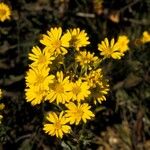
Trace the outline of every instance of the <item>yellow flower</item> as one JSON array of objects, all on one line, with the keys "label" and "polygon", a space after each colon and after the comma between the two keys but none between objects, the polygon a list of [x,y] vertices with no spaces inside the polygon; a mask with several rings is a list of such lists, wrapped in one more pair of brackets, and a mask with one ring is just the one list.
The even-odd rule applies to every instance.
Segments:
[{"label": "yellow flower", "polygon": [[33,86],[27,89],[25,89],[26,100],[27,102],[31,102],[31,103],[33,106],[39,104],[45,100],[45,97],[47,93],[47,91],[40,88],[38,88]]},{"label": "yellow flower", "polygon": [[150,33],[148,31],[144,31],[142,37],[141,38],[141,42],[144,43],[150,42]]},{"label": "yellow flower", "polygon": [[36,67],[46,67],[50,64],[52,64],[52,60],[56,59],[50,55],[52,54],[50,54],[45,48],[42,52],[41,50],[38,46],[34,46],[32,49],[32,53],[29,53],[29,59],[33,61],[33,64],[32,62],[31,66]]},{"label": "yellow flower", "polygon": [[2,122],[3,116],[1,114],[0,117],[0,125]]},{"label": "yellow flower", "polygon": [[87,82],[82,82],[80,78],[79,80],[77,80],[74,84],[72,81],[71,85],[71,89],[70,93],[69,93],[72,99],[72,100],[76,100],[79,101],[83,100],[87,97],[88,97],[90,93],[89,88],[91,87],[89,87]]},{"label": "yellow flower", "polygon": [[48,89],[48,85],[53,82],[54,76],[55,75],[49,75],[49,73],[50,69],[48,68],[44,68],[46,67],[40,68],[41,69],[34,67],[36,68],[32,67],[27,73],[27,76],[25,77],[26,81],[27,88],[28,87],[36,86],[36,88],[43,88],[43,90],[46,89]]},{"label": "yellow flower", "polygon": [[97,84],[101,85],[102,83],[103,76],[102,71],[102,69],[98,68],[100,69],[95,70],[91,70],[89,74],[82,78],[84,80],[88,83],[89,86],[93,88],[96,87]]},{"label": "yellow flower", "polygon": [[0,97],[1,99],[3,94],[1,88],[0,90]]},{"label": "yellow flower", "polygon": [[2,110],[6,107],[5,106],[2,102],[0,105],[0,110]]},{"label": "yellow flower", "polygon": [[92,69],[91,66],[93,66],[94,62],[95,64],[98,59],[98,57],[94,56],[94,53],[91,53],[86,51],[83,51],[79,52],[80,53],[76,56],[75,60],[77,61],[75,62],[79,62],[81,66],[85,68]]},{"label": "yellow flower", "polygon": [[8,5],[7,5],[2,2],[0,4],[0,21],[3,22],[7,19],[10,19],[11,11]]},{"label": "yellow flower", "polygon": [[97,86],[91,90],[92,96],[94,100],[94,103],[97,104],[97,102],[101,103],[103,103],[101,102],[106,100],[106,95],[107,95],[109,90],[109,86],[106,80],[103,79],[101,86],[100,84],[97,84]]},{"label": "yellow flower", "polygon": [[89,37],[88,37],[86,32],[83,30],[79,31],[81,30],[78,28],[73,28],[75,29],[71,29],[66,32],[71,36],[70,45],[72,47],[76,48],[77,52],[81,46],[82,47],[83,47],[91,43],[88,41]]},{"label": "yellow flower", "polygon": [[48,94],[46,98],[51,102],[55,101],[56,100],[57,105],[58,103],[62,103],[64,104],[65,102],[70,100],[70,97],[68,92],[69,92],[71,87],[69,81],[69,77],[65,77],[65,79],[62,71],[61,72],[57,72],[56,76],[56,80],[55,78],[54,83],[50,84],[49,85],[49,90]]},{"label": "yellow flower", "polygon": [[78,105],[76,105],[72,102],[71,102],[67,104],[66,103],[66,108],[67,106],[68,110],[66,110],[66,118],[67,116],[70,123],[71,124],[72,124],[78,125],[82,119],[85,124],[89,118],[90,120],[93,116],[94,118],[94,115],[92,111],[90,111],[91,106],[90,106],[86,103],[80,104],[79,102]]},{"label": "yellow flower", "polygon": [[45,35],[44,33],[43,37],[40,41],[42,44],[46,46],[46,50],[47,48],[52,56],[54,54],[57,55],[61,54],[63,55],[67,53],[67,49],[65,48],[69,47],[69,42],[71,38],[71,36],[67,33],[63,35],[62,34],[62,28],[60,27],[58,28],[54,27],[56,28],[51,28],[49,32],[48,30],[47,33],[49,35]]},{"label": "yellow flower", "polygon": [[120,48],[118,43],[115,43],[114,39],[111,40],[110,45],[108,39],[106,38],[105,37],[104,41],[101,42],[101,44],[98,44],[98,50],[102,52],[100,54],[106,58],[108,58],[112,57],[114,59],[122,59],[120,58],[124,55],[120,50]]},{"label": "yellow flower", "polygon": [[71,129],[72,128],[68,125],[65,124],[68,122],[64,115],[63,116],[63,112],[60,113],[59,117],[57,116],[55,112],[52,112],[48,114],[47,119],[47,120],[52,123],[49,123],[45,124],[43,129],[45,132],[46,133],[52,136],[55,136],[56,134],[56,137],[62,138],[64,134],[65,132],[65,134],[70,133]]},{"label": "yellow flower", "polygon": [[118,39],[117,43],[119,44],[120,50],[122,53],[123,53],[129,49],[128,45],[129,41],[128,37],[124,35],[122,35],[118,37]]}]

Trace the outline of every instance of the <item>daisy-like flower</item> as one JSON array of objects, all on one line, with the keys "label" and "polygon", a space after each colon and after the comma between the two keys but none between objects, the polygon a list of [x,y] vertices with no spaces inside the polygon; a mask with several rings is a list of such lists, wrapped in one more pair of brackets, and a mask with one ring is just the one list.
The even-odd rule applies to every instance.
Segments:
[{"label": "daisy-like flower", "polygon": [[80,53],[79,51],[79,55],[78,53],[75,59],[77,63],[78,62],[82,67],[87,68],[90,70],[91,68],[92,70],[91,66],[93,66],[94,62],[95,64],[98,59],[98,57],[94,56],[94,53],[92,53],[85,51],[81,51]]},{"label": "daisy-like flower", "polygon": [[90,88],[87,82],[82,82],[80,78],[79,80],[78,80],[74,83],[73,81],[71,84],[71,90],[69,94],[70,94],[72,100],[77,100],[79,103],[82,99],[83,100],[87,97],[88,97],[91,92],[90,92],[89,88]]},{"label": "daisy-like flower", "polygon": [[10,19],[11,11],[8,5],[7,5],[2,2],[0,4],[0,21],[3,22],[7,19]]},{"label": "daisy-like flower", "polygon": [[118,43],[115,43],[114,39],[111,39],[110,45],[108,39],[106,38],[105,37],[104,41],[101,42],[101,44],[98,44],[98,50],[102,52],[100,53],[103,57],[104,55],[104,58],[108,58],[112,57],[114,59],[122,59],[120,58],[124,55],[123,52],[120,51],[120,47]]},{"label": "daisy-like flower", "polygon": [[3,116],[1,114],[0,117],[0,125],[2,122]]},{"label": "daisy-like flower", "polygon": [[109,86],[106,80],[103,79],[102,83],[104,84],[99,85],[98,83],[97,86],[91,90],[92,96],[94,100],[94,104],[97,104],[98,101],[101,105],[102,101],[106,101],[106,95],[107,95],[109,90]]},{"label": "daisy-like flower", "polygon": [[69,82],[69,76],[64,78],[63,72],[61,71],[62,72],[57,72],[56,76],[56,80],[55,78],[54,83],[50,84],[49,85],[49,90],[48,94],[46,98],[51,102],[55,101],[56,100],[57,105],[58,103],[62,103],[64,104],[65,102],[70,100],[69,90],[70,91],[71,90],[71,86]]},{"label": "daisy-like flower", "polygon": [[0,105],[0,111],[4,109],[5,107],[5,106],[2,102]]},{"label": "daisy-like flower", "polygon": [[66,33],[67,34],[62,35],[62,28],[60,27],[58,28],[54,27],[56,28],[51,28],[49,32],[48,30],[47,33],[49,35],[45,35],[44,33],[42,40],[41,38],[40,42],[47,47],[45,48],[48,49],[48,50],[52,56],[54,53],[56,56],[60,54],[64,55],[65,54],[67,53],[67,49],[65,48],[69,47],[69,42],[71,38],[70,34]]},{"label": "daisy-like flower", "polygon": [[34,46],[32,49],[32,53],[29,53],[29,59],[33,61],[33,64],[32,62],[31,66],[36,67],[41,67],[39,68],[43,67],[46,67],[50,64],[52,64],[52,60],[56,59],[52,56],[51,55],[45,48],[43,51],[37,46]]},{"label": "daisy-like flower", "polygon": [[1,88],[0,90],[0,98],[2,98],[2,93],[3,95]]},{"label": "daisy-like flower", "polygon": [[33,86],[37,88],[42,88],[47,90],[48,89],[48,85],[53,82],[53,80],[55,76],[53,75],[49,75],[50,68],[49,70],[49,68],[45,68],[45,67],[38,69],[40,68],[33,67],[32,68],[31,67],[27,73],[27,74],[26,78],[25,76],[26,82],[27,87],[31,87]]},{"label": "daisy-like flower", "polygon": [[73,102],[69,102],[71,103],[66,104],[66,108],[67,106],[68,110],[66,110],[66,118],[67,116],[70,123],[71,124],[72,124],[78,125],[82,119],[84,123],[88,122],[86,121],[92,118],[93,116],[94,118],[94,115],[92,111],[90,111],[91,106],[90,106],[86,103],[80,104],[79,102],[76,106]]},{"label": "daisy-like flower", "polygon": [[52,136],[56,136],[57,137],[62,138],[64,134],[70,133],[71,129],[72,128],[68,125],[67,124],[68,121],[63,114],[63,112],[60,113],[59,118],[55,112],[52,112],[48,114],[47,119],[50,123],[48,123],[44,124],[44,129],[43,127],[44,132]]},{"label": "daisy-like flower", "polygon": [[148,31],[144,31],[142,36],[140,40],[141,40],[142,43],[145,43],[150,42],[150,33]]},{"label": "daisy-like flower", "polygon": [[97,84],[102,85],[103,74],[102,73],[102,69],[98,68],[100,69],[95,70],[91,70],[89,74],[82,78],[84,80],[88,83],[89,86],[93,88],[96,87]]},{"label": "daisy-like flower", "polygon": [[26,89],[25,90],[26,100],[27,102],[31,102],[31,103],[33,106],[41,103],[45,100],[45,97],[47,93],[47,91],[42,89],[43,88],[38,88],[34,86],[31,87]]},{"label": "daisy-like flower", "polygon": [[91,43],[87,40],[89,40],[89,37],[88,37],[86,32],[83,30],[79,31],[81,30],[78,28],[73,28],[75,29],[71,29],[66,32],[71,36],[70,45],[72,47],[74,47],[78,52],[80,48],[80,47],[84,47],[89,44]]},{"label": "daisy-like flower", "polygon": [[120,49],[120,51],[123,53],[129,49],[128,45],[129,41],[128,37],[124,35],[120,35],[118,38],[117,44],[118,42]]}]

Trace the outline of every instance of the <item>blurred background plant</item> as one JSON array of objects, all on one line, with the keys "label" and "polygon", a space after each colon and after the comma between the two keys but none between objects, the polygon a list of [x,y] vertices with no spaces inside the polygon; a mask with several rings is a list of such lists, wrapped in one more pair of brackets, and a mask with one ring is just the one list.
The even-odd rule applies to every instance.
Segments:
[{"label": "blurred background plant", "polygon": [[[2,112],[3,119],[0,128],[0,147],[4,149],[14,148],[23,150],[40,149],[46,150],[49,149],[71,149],[70,145],[76,149],[78,144],[78,149],[121,150],[128,150],[132,149],[143,150],[150,150],[150,91],[150,61],[149,59],[150,53],[149,49],[150,43],[143,43],[139,40],[142,36],[144,31],[149,31],[150,21],[150,0],[144,0],[79,0],[32,0],[10,1],[8,0],[4,1],[11,9],[11,15],[10,19],[0,23],[0,86],[3,90],[3,96],[1,101],[6,106]],[[79,132],[78,128],[76,129],[77,137],[68,141],[67,138],[61,140],[45,135],[42,129],[43,111],[41,105],[34,108],[28,103],[26,103],[24,94],[25,84],[24,78],[28,65],[28,54],[31,50],[32,46],[37,44],[42,34],[46,32],[49,28],[56,26],[60,26],[65,29],[69,28],[78,27],[85,29],[89,36],[92,44],[91,51],[97,53],[97,44],[106,37],[110,39],[121,34],[127,35],[131,41],[130,49],[124,57],[120,60],[113,60],[106,62],[106,69],[110,82],[110,92],[106,102],[104,102],[97,108],[96,119],[86,124],[83,131]]]}]

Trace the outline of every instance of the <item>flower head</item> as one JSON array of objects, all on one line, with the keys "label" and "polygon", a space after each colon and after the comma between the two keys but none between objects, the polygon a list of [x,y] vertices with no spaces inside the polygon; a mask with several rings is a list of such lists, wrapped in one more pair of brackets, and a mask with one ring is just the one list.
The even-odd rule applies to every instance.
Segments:
[{"label": "flower head", "polygon": [[150,42],[150,33],[148,31],[144,31],[142,37],[141,38],[141,42],[144,43]]},{"label": "flower head", "polygon": [[1,88],[0,90],[0,97],[1,99],[3,94]]},{"label": "flower head", "polygon": [[47,133],[52,136],[55,136],[56,134],[56,137],[62,138],[64,134],[65,132],[65,134],[70,133],[71,129],[71,127],[70,126],[66,124],[68,122],[64,115],[63,116],[63,112],[60,113],[59,118],[55,112],[52,112],[48,114],[47,119],[50,123],[48,123],[44,124],[44,128],[42,129],[46,132],[44,133]]},{"label": "flower head", "polygon": [[124,35],[120,35],[118,38],[118,41],[117,42],[120,48],[120,52],[122,52],[122,53],[128,50],[129,49],[128,45],[129,41],[128,37]]},{"label": "flower head", "polygon": [[7,5],[2,2],[0,4],[0,21],[3,22],[7,19],[10,19],[11,11],[8,5]]},{"label": "flower head", "polygon": [[98,68],[100,69],[95,70],[91,70],[89,74],[84,77],[83,76],[83,80],[85,80],[88,84],[89,86],[93,88],[96,87],[97,84],[101,85],[102,83],[103,76],[102,71],[102,69]]},{"label": "flower head", "polygon": [[2,122],[3,116],[1,114],[0,117],[0,125]]},{"label": "flower head", "polygon": [[103,103],[101,102],[106,100],[106,95],[107,95],[109,90],[109,86],[107,82],[108,81],[103,79],[102,83],[101,81],[102,84],[97,84],[97,86],[91,90],[92,96],[94,100],[94,103],[97,104],[97,102],[101,103]]},{"label": "flower head", "polygon": [[76,82],[72,82],[71,84],[71,88],[70,95],[72,99],[73,100],[77,100],[78,102],[85,99],[85,98],[89,96],[90,92],[91,93],[89,89],[91,87],[89,87],[87,82],[82,82],[81,79],[77,80]]},{"label": "flower head", "polygon": [[80,64],[82,67],[91,69],[91,65],[92,67],[93,65],[98,59],[98,57],[94,56],[94,53],[92,53],[85,51],[81,51],[80,53],[79,51],[79,55],[78,53],[75,59],[76,59],[76,62],[80,63]]},{"label": "flower head", "polygon": [[106,38],[105,37],[104,41],[101,42],[101,44],[98,44],[98,50],[102,52],[100,54],[106,58],[108,58],[112,57],[114,59],[122,59],[120,58],[124,55],[123,52],[120,51],[120,47],[118,43],[115,43],[114,39],[111,39],[110,45],[108,39]]},{"label": "flower head", "polygon": [[33,61],[34,62],[30,65],[34,67],[39,67],[39,68],[43,67],[47,67],[48,65],[52,63],[52,60],[56,59],[52,56],[51,55],[45,48],[43,51],[37,46],[34,46],[32,49],[32,53],[29,53],[29,59]]},{"label": "flower head", "polygon": [[66,110],[66,117],[68,117],[68,119],[70,123],[70,124],[74,124],[78,125],[82,119],[84,123],[88,122],[86,121],[92,118],[93,116],[94,118],[94,115],[92,111],[90,111],[91,106],[90,106],[86,103],[80,104],[79,102],[76,106],[73,102],[69,102],[71,103],[66,104],[66,108],[67,106],[68,110]]},{"label": "flower head", "polygon": [[55,101],[56,100],[57,105],[58,103],[62,103],[64,104],[65,102],[70,100],[69,92],[71,88],[69,81],[69,77],[65,77],[65,79],[62,71],[61,72],[57,72],[56,77],[54,81],[54,83],[50,84],[49,85],[49,90],[48,94],[46,98],[51,102]]},{"label": "flower head", "polygon": [[66,32],[71,36],[70,45],[72,47],[76,48],[77,52],[78,51],[80,47],[84,47],[89,44],[91,43],[88,41],[89,37],[88,37],[86,32],[83,30],[79,31],[81,30],[78,28],[74,28],[76,29],[71,29]]},{"label": "flower head", "polygon": [[45,96],[47,95],[47,91],[41,88],[38,88],[34,86],[32,86],[32,87],[25,89],[26,100],[27,102],[31,102],[31,103],[33,106],[41,103],[45,100]]},{"label": "flower head", "polygon": [[58,28],[51,28],[49,32],[48,30],[47,33],[49,35],[45,35],[44,33],[43,37],[40,41],[40,42],[47,47],[45,48],[48,49],[48,50],[52,56],[54,54],[57,55],[61,54],[63,55],[67,53],[67,49],[65,48],[69,47],[69,42],[71,38],[71,36],[67,33],[63,35],[62,34],[62,28],[60,27]]},{"label": "flower head", "polygon": [[4,109],[5,107],[5,106],[2,102],[0,105],[0,111]]},{"label": "flower head", "polygon": [[33,67],[32,68],[31,67],[27,73],[27,76],[25,77],[26,79],[26,83],[27,87],[31,87],[33,86],[37,88],[39,88],[48,89],[48,85],[53,82],[54,77],[53,75],[49,75],[49,70],[50,70],[49,68],[45,68],[45,67],[38,69],[40,68]]}]

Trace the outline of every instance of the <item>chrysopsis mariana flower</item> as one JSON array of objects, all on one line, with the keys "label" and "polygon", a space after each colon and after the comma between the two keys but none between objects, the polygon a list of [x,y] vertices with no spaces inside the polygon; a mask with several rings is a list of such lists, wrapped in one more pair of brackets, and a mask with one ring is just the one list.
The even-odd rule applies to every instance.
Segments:
[{"label": "chrysopsis mariana flower", "polygon": [[100,69],[94,70],[92,70],[89,72],[90,73],[81,78],[83,79],[83,80],[87,82],[91,89],[92,88],[96,87],[97,84],[101,85],[102,83],[103,76],[102,69],[98,68]]},{"label": "chrysopsis mariana flower", "polygon": [[29,53],[29,59],[33,61],[33,64],[32,62],[31,66],[41,68],[42,67],[46,67],[50,64],[52,64],[52,61],[56,58],[52,56],[48,51],[49,50],[44,49],[43,52],[38,46],[34,46],[32,49],[32,53]]},{"label": "chrysopsis mariana flower", "polygon": [[141,40],[142,43],[145,43],[150,42],[150,33],[148,31],[144,31],[140,40]]},{"label": "chrysopsis mariana flower", "polygon": [[80,65],[81,66],[84,68],[86,68],[90,70],[91,70],[93,65],[95,64],[93,63],[96,63],[98,59],[98,57],[94,56],[94,53],[92,53],[85,51],[80,51],[76,56],[75,61],[76,59],[76,63],[77,61]]},{"label": "chrysopsis mariana flower", "polygon": [[10,19],[11,11],[8,5],[7,5],[2,2],[0,4],[0,21],[3,22],[7,19]]},{"label": "chrysopsis mariana flower", "polygon": [[72,82],[71,84],[71,88],[70,95],[72,100],[77,100],[79,103],[82,99],[83,100],[88,97],[91,92],[90,92],[89,88],[90,88],[87,82],[85,82],[80,79],[75,82]]},{"label": "chrysopsis mariana flower", "polygon": [[48,94],[46,98],[51,102],[55,101],[55,99],[57,104],[61,103],[65,104],[64,103],[70,100],[70,98],[69,91],[71,90],[71,86],[69,82],[69,76],[64,78],[63,72],[61,71],[56,73],[56,77],[54,81],[54,83],[50,84],[49,85],[49,90]]},{"label": "chrysopsis mariana flower", "polygon": [[33,86],[37,88],[40,88],[44,90],[44,89],[48,89],[48,85],[53,82],[54,76],[55,75],[49,75],[50,68],[49,70],[49,68],[45,68],[45,67],[38,69],[40,68],[32,67],[32,69],[31,67],[27,73],[26,78],[25,76],[26,82],[27,87],[31,87]]},{"label": "chrysopsis mariana flower", "polygon": [[65,49],[69,47],[69,42],[71,38],[70,34],[66,33],[63,36],[62,33],[62,29],[61,27],[57,28],[56,27],[54,28],[50,28],[50,31],[47,31],[48,36],[47,34],[46,36],[44,33],[42,40],[41,38],[40,42],[47,47],[45,48],[49,50],[48,51],[52,54],[51,55],[55,54],[56,56],[60,54],[63,55],[67,53],[67,49]]},{"label": "chrysopsis mariana flower", "polygon": [[97,86],[91,89],[91,94],[92,92],[91,97],[92,97],[95,104],[97,104],[97,102],[102,103],[102,101],[106,101],[106,95],[108,94],[109,90],[109,85],[107,80],[103,79],[101,82],[101,84],[97,84]]},{"label": "chrysopsis mariana flower", "polygon": [[91,106],[90,106],[86,103],[80,104],[79,102],[77,105],[72,102],[71,102],[67,104],[66,105],[66,106],[68,110],[66,110],[66,116],[68,119],[71,125],[72,124],[78,125],[82,119],[84,123],[86,123],[88,119],[89,120],[93,118],[91,117],[94,117],[94,115],[92,111],[90,110]]},{"label": "chrysopsis mariana flower", "polygon": [[47,91],[41,88],[38,88],[34,86],[31,87],[26,89],[25,90],[26,101],[31,103],[33,106],[41,103],[44,102],[45,98],[47,94]]},{"label": "chrysopsis mariana flower", "polygon": [[119,46],[120,52],[124,53],[125,52],[129,49],[128,44],[129,44],[129,40],[127,36],[123,35],[121,35],[118,37],[118,41],[117,42]]},{"label": "chrysopsis mariana flower", "polygon": [[80,28],[73,28],[75,29],[71,29],[66,32],[71,36],[70,45],[70,46],[75,48],[78,52],[81,47],[85,47],[87,45],[91,43],[87,40],[89,40],[89,37],[88,37],[86,32],[83,30],[78,29]]},{"label": "chrysopsis mariana flower", "polygon": [[70,133],[71,129],[72,128],[68,125],[67,124],[68,121],[63,114],[63,113],[62,111],[58,117],[57,114],[54,112],[50,112],[52,113],[49,113],[46,119],[48,120],[48,123],[45,123],[44,126],[43,131],[44,129],[45,133],[50,134],[48,135],[55,136],[61,138],[62,138],[64,134]]},{"label": "chrysopsis mariana flower", "polygon": [[114,39],[111,39],[111,40],[110,44],[107,38],[105,38],[104,41],[103,41],[99,44],[98,45],[98,50],[99,50],[101,55],[105,57],[103,58],[111,58],[112,57],[114,59],[121,59],[121,58],[124,54],[124,53],[120,51],[120,47],[118,43],[116,41],[116,44]]}]

